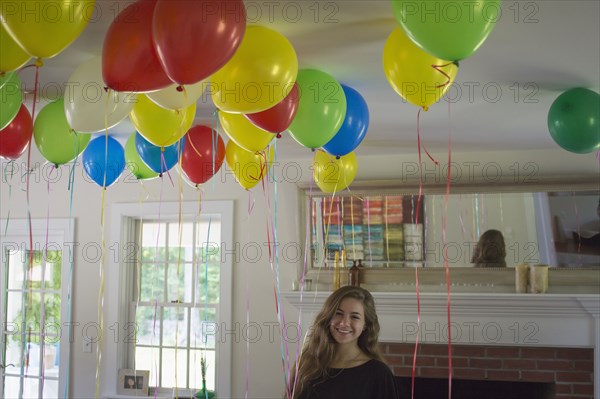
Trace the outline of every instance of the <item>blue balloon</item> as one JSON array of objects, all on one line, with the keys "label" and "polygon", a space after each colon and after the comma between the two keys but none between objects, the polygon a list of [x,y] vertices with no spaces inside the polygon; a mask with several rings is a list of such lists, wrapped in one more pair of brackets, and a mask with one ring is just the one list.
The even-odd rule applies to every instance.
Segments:
[{"label": "blue balloon", "polygon": [[341,127],[333,138],[323,146],[323,149],[329,153],[338,157],[346,155],[355,150],[365,137],[369,124],[369,112],[368,107],[364,99],[359,92],[352,88],[342,84],[343,90],[346,96],[347,104],[347,111],[343,123]]},{"label": "blue balloon", "polygon": [[91,140],[82,155],[82,161],[85,172],[91,179],[101,187],[107,187],[113,184],[119,178],[125,167],[125,158],[124,149],[120,143],[111,136],[100,136]]},{"label": "blue balloon", "polygon": [[[176,165],[183,150],[185,140],[180,140],[170,146],[162,148],[151,143],[147,140],[138,132],[136,132],[135,143],[136,149],[140,157],[145,164],[156,173],[160,173],[161,174],[171,169],[175,165]],[[164,155],[164,163],[162,159]]]}]

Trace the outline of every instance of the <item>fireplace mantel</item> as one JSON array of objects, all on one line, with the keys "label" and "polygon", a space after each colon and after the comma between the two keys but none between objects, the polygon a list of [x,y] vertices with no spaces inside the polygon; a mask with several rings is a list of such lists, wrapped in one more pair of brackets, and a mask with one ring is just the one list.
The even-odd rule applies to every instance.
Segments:
[{"label": "fireplace mantel", "polygon": [[[453,343],[459,344],[558,347],[594,347],[594,383],[595,397],[600,398],[600,296],[595,294],[538,294],[460,293],[450,293],[450,333]],[[420,326],[417,322],[417,297],[415,293],[373,292],[381,327],[380,342],[414,343],[418,333],[420,343],[448,343],[448,302],[446,293],[421,293],[419,297],[420,307]],[[311,322],[330,292],[302,292],[295,291],[282,293],[285,299],[302,313],[302,331],[308,331]]]}]

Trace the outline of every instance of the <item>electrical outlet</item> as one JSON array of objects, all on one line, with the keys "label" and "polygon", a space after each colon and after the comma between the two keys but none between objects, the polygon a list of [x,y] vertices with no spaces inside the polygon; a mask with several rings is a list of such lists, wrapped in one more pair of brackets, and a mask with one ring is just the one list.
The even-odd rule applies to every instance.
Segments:
[{"label": "electrical outlet", "polygon": [[88,340],[83,340],[83,352],[86,353],[91,353],[92,351],[92,341]]}]

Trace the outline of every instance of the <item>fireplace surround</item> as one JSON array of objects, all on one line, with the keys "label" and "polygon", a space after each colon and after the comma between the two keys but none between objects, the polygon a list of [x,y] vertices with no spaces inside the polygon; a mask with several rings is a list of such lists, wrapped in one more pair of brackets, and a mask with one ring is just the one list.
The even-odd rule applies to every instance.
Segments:
[{"label": "fireplace surround", "polygon": [[[450,329],[448,329],[447,295],[439,293],[420,293],[420,324],[417,323],[417,301],[415,293],[373,292],[381,325],[380,340],[385,357],[397,377],[411,377],[414,343],[418,335],[419,344],[415,377],[431,378],[429,386],[442,380],[447,394],[448,372],[448,334],[452,340],[453,395],[457,384],[466,381],[476,385],[489,381],[504,382],[516,390],[520,382],[541,383],[540,389],[549,391],[555,396],[538,396],[560,399],[600,398],[599,382],[600,378],[600,297],[595,294],[541,294],[455,293],[450,295]],[[302,329],[306,332],[316,313],[330,292],[287,292],[282,294],[302,315]]]}]

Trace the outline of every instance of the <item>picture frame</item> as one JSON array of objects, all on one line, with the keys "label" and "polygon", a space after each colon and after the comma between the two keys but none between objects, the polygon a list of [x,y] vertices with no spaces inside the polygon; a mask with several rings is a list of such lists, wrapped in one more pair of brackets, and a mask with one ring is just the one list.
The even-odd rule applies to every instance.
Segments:
[{"label": "picture frame", "polygon": [[128,395],[141,395],[146,396],[148,395],[149,377],[149,370],[120,369],[119,371],[117,385],[117,394]]}]

